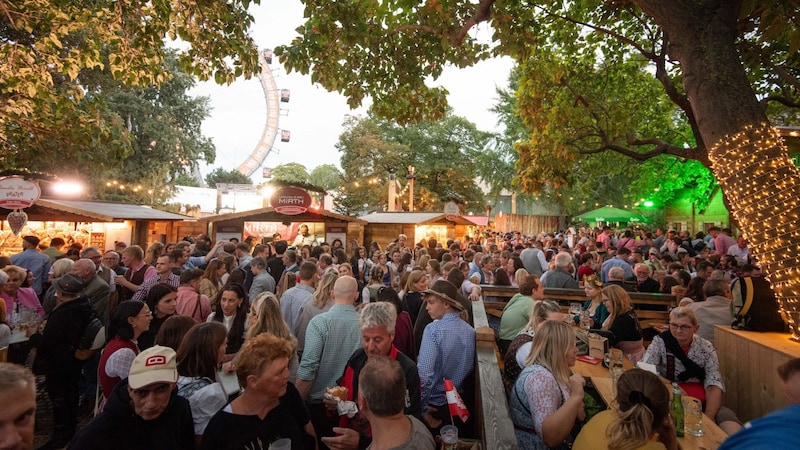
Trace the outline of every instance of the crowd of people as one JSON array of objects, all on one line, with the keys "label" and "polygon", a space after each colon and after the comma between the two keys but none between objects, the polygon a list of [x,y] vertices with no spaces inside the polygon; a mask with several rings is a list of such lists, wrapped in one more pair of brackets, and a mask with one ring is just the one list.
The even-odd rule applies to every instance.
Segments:
[{"label": "crowd of people", "polygon": [[[658,386],[637,370],[625,376],[637,398],[619,403],[617,411],[589,420],[584,411],[583,378],[570,373],[577,357],[576,324],[605,333],[630,360],[654,364],[662,380],[674,381],[703,402],[706,414],[732,435],[742,426],[734,413],[722,405],[723,383],[709,330],[716,323],[730,324],[730,280],[759,273],[743,239],[734,240],[727,230],[711,229],[708,237],[670,231],[613,230],[605,227],[572,235],[485,232],[478,237],[438,242],[434,237],[414,244],[401,234],[384,247],[375,241],[364,247],[355,241],[326,243],[314,236],[290,243],[277,236],[268,244],[211,240],[202,235],[173,244],[153,244],[146,250],[134,245],[103,252],[95,247],[80,248],[75,259],[59,249],[41,251],[37,237],[28,236],[23,252],[0,262],[0,343],[25,317],[29,339],[12,346],[8,360],[23,365],[34,350],[33,372],[42,377],[53,409],[54,434],[42,448],[265,448],[274,441],[289,437],[293,449],[432,448],[442,425],[456,424],[462,436],[474,436],[472,420],[451,416],[444,380],[450,381],[469,408],[474,396],[475,333],[470,302],[482,297],[481,285],[491,284],[519,289],[506,306],[498,327],[498,344],[505,361],[504,382],[520,448],[549,448],[595,441],[599,430],[633,421],[643,427],[637,436],[607,435],[609,448],[621,448],[657,433],[666,448],[673,448]],[[669,329],[653,337],[649,346],[628,294],[632,292],[668,292],[681,299],[681,306],[671,311]],[[560,305],[545,298],[544,288],[581,288],[587,297],[580,314],[563,314]],[[78,359],[76,352],[95,317],[105,326],[105,348]],[[78,419],[87,414],[94,416],[89,425],[78,431]],[[648,417],[641,413],[642,404],[652,410]],[[16,382],[30,383],[23,373]],[[338,397],[333,386],[346,388]],[[235,378],[233,389],[223,380]]]}]

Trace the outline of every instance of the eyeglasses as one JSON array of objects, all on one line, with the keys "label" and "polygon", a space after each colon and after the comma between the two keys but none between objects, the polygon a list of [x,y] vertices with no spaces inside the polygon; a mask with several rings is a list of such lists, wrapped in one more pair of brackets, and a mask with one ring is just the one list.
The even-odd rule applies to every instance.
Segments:
[{"label": "eyeglasses", "polygon": [[145,313],[141,313],[136,316],[154,317],[152,311],[149,311]]},{"label": "eyeglasses", "polygon": [[682,325],[670,323],[669,327],[674,330],[687,331],[693,328],[693,326],[691,325]]}]

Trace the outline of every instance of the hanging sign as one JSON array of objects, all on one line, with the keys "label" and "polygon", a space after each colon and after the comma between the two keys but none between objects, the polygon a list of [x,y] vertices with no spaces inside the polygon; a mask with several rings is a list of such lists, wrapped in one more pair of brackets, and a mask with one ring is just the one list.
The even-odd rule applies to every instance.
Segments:
[{"label": "hanging sign", "polygon": [[312,199],[306,190],[294,187],[285,187],[275,191],[270,200],[272,208],[279,213],[287,215],[297,215],[306,212],[312,203]]},{"label": "hanging sign", "polygon": [[39,186],[35,183],[18,176],[0,177],[0,207],[7,209],[13,210],[30,207],[40,198],[41,192]]},{"label": "hanging sign", "polygon": [[460,214],[460,210],[458,206],[454,201],[451,201],[446,203],[444,208],[445,218],[450,221],[455,221]]}]

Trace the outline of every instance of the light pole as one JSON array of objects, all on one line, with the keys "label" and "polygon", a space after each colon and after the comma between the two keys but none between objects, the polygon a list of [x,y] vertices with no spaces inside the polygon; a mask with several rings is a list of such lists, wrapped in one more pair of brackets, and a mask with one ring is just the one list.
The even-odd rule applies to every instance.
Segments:
[{"label": "light pole", "polygon": [[414,182],[416,178],[415,173],[415,168],[409,164],[408,169],[408,173],[406,177],[409,181],[409,211],[412,212],[414,211]]}]

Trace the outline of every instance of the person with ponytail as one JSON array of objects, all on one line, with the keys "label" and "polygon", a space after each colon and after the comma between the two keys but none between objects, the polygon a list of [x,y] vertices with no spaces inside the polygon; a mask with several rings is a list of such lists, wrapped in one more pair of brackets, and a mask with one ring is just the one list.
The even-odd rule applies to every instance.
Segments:
[{"label": "person with ponytail", "polygon": [[623,373],[619,379],[613,408],[597,414],[584,426],[574,442],[573,450],[591,449],[628,450],[640,449],[645,450],[675,450],[679,448],[675,428],[669,413],[670,398],[668,390],[657,375],[641,369],[632,369]]}]

